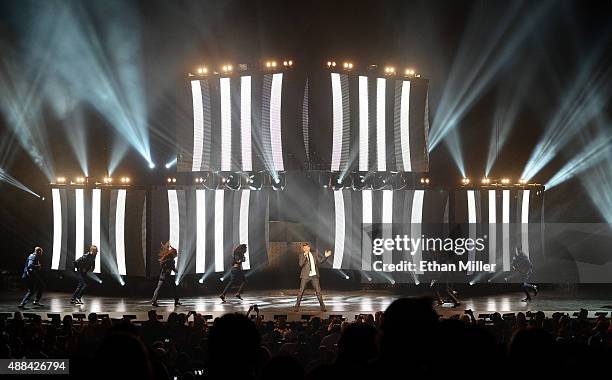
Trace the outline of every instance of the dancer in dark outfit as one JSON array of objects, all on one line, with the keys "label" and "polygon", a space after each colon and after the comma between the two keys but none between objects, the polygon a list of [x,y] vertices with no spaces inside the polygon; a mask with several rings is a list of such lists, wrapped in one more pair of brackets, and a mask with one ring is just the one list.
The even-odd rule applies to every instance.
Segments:
[{"label": "dancer in dark outfit", "polygon": [[26,264],[23,270],[21,278],[25,281],[28,291],[18,306],[20,309],[24,309],[26,304],[27,304],[32,296],[34,296],[33,305],[42,307],[43,305],[39,303],[41,297],[44,290],[44,284],[41,277],[42,266],[40,262],[40,258],[43,253],[42,247],[35,247],[34,252],[29,255],[26,261]]},{"label": "dancer in dark outfit", "polygon": [[82,295],[87,285],[88,278],[87,273],[92,271],[95,269],[96,257],[98,253],[98,249],[96,245],[91,245],[89,251],[79,258],[74,261],[74,267],[77,271],[78,281],[77,287],[74,292],[71,298],[70,302],[71,304],[82,305]]},{"label": "dancer in dark outfit", "polygon": [[172,271],[176,272],[175,259],[178,255],[176,249],[171,246],[169,242],[161,244],[161,250],[159,262],[160,262],[160,273],[158,283],[153,295],[151,302],[152,306],[159,306],[157,302],[160,290],[164,284],[168,284],[172,289],[174,300],[174,306],[180,306],[179,298],[176,284],[171,277]]},{"label": "dancer in dark outfit", "polygon": [[247,244],[240,244],[234,249],[232,257],[232,266],[230,274],[230,280],[225,287],[220,297],[223,302],[225,302],[225,297],[227,292],[232,285],[238,284],[238,288],[235,297],[242,300],[241,293],[243,288],[246,283],[246,279],[242,268],[242,264],[246,261],[245,254],[247,250]]},{"label": "dancer in dark outfit", "polygon": [[[529,279],[533,272],[533,266],[531,262],[527,256],[520,250],[516,248],[514,257],[512,261],[511,268],[513,272],[519,275],[522,279],[522,289],[526,296],[521,302],[527,302],[531,301],[531,297],[530,290],[534,293],[534,296],[537,296],[538,292],[537,286],[533,284],[529,283]],[[506,281],[514,275],[512,273],[506,280]]]}]

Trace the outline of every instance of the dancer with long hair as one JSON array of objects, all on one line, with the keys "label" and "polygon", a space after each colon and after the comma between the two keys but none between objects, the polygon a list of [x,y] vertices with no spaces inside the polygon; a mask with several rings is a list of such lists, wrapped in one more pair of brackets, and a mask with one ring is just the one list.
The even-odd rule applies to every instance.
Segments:
[{"label": "dancer with long hair", "polygon": [[161,249],[159,257],[160,269],[160,273],[158,283],[153,295],[151,302],[152,306],[159,306],[157,301],[158,299],[159,293],[164,284],[168,284],[172,289],[174,300],[174,305],[179,306],[181,305],[178,294],[177,285],[171,277],[172,272],[176,272],[175,259],[178,255],[177,250],[171,246],[169,241],[161,244]]}]

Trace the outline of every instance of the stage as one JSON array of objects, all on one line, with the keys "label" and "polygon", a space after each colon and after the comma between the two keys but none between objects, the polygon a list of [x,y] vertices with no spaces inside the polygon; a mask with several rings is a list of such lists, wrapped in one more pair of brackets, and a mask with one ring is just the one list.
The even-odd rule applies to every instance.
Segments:
[{"label": "stage", "polygon": [[[414,292],[408,295],[390,291],[377,290],[329,291],[323,293],[327,308],[327,312],[320,312],[315,295],[308,292],[302,301],[302,308],[297,312],[292,311],[296,296],[296,288],[279,291],[250,291],[245,293],[241,301],[229,295],[223,304],[218,297],[212,295],[181,298],[182,306],[175,308],[171,299],[162,299],[156,309],[166,320],[168,313],[194,311],[214,318],[227,313],[245,313],[251,305],[257,304],[265,320],[271,320],[280,315],[286,315],[288,320],[300,320],[305,315],[326,318],[330,315],[339,315],[351,322],[358,314],[371,314],[385,309],[394,300],[403,296],[416,296]],[[573,313],[581,308],[587,309],[591,318],[598,312],[612,312],[612,300],[607,291],[582,291],[563,292],[552,290],[543,290],[529,303],[520,302],[524,295],[518,292],[489,295],[460,295],[461,305],[456,308],[436,305],[436,312],[446,318],[462,313],[467,309],[473,310],[475,315],[494,312],[507,313],[543,311],[548,316],[555,312]],[[24,313],[40,313],[45,319],[48,312],[62,315],[95,312],[101,314],[107,314],[112,318],[120,318],[126,315],[132,315],[138,320],[146,320],[148,311],[153,309],[148,298],[130,298],[95,296],[83,296],[84,305],[76,306],[69,303],[70,294],[65,293],[49,292],[44,295],[42,301],[45,307],[34,307],[30,303]],[[0,301],[0,309],[3,313],[18,311],[17,304],[22,293],[2,293]],[[423,291],[422,295],[431,296]]]}]

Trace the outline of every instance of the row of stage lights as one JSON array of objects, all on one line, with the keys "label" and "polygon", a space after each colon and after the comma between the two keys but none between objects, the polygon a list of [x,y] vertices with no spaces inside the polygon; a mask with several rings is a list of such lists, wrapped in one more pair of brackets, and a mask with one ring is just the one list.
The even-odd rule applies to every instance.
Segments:
[{"label": "row of stage lights", "polygon": [[113,177],[104,177],[101,182],[97,182],[94,178],[80,176],[71,180],[64,177],[56,177],[55,182],[51,182],[52,185],[86,185],[90,184],[101,185],[108,185],[106,186],[115,185],[128,185],[132,182],[130,177],[111,178]]},{"label": "row of stage lights", "polygon": [[[512,180],[507,177],[502,178],[498,180],[489,178],[487,177],[483,177],[480,182],[483,185],[503,185],[507,186],[512,184]],[[538,185],[535,183],[529,183],[529,181],[525,179],[519,179],[515,185],[521,186],[530,185]],[[471,184],[471,180],[467,177],[461,178],[461,183],[463,186],[467,186]]]},{"label": "row of stage lights", "polygon": [[[212,190],[222,189],[233,190],[249,189],[250,190],[260,190],[263,188],[271,188],[274,190],[283,190],[286,184],[285,173],[280,171],[274,176],[264,172],[255,172],[251,173],[235,172],[222,173],[218,172],[207,172],[201,173],[193,179],[193,183],[197,186]],[[186,181],[180,181],[175,177],[168,177],[165,182],[171,186],[187,185]]]},{"label": "row of stage lights", "polygon": [[[215,72],[211,72],[207,66],[201,66],[197,67],[195,71],[197,75],[204,76],[208,75],[209,73],[216,74],[222,73],[223,74],[231,74],[234,70],[234,66],[231,64],[224,64],[219,67],[219,72]],[[275,60],[271,60],[264,62],[263,68],[270,70],[273,70],[281,67],[281,63],[280,63]],[[292,68],[295,62],[291,59],[286,59],[282,61],[282,66],[285,68]],[[249,68],[247,64],[238,64],[238,71],[247,71]]]},{"label": "row of stage lights", "polygon": [[[383,74],[388,76],[397,75],[396,68],[392,66],[385,66],[383,70]],[[404,71],[404,76],[409,77],[415,77],[420,78],[420,74],[417,74],[414,69],[410,68],[406,68]],[[346,71],[351,71],[356,66],[352,62],[347,61],[342,64],[342,69]],[[327,69],[334,69],[339,65],[334,61],[327,61]],[[370,65],[367,70],[378,70],[378,65]]]},{"label": "row of stage lights", "polygon": [[[199,76],[205,76],[210,73],[215,74],[231,74],[234,70],[234,66],[231,64],[224,64],[219,67],[219,72],[212,71],[206,66],[198,66],[195,71]],[[263,62],[262,68],[268,70],[274,70],[281,67],[281,62],[274,60],[270,60]],[[384,75],[391,76],[396,75],[398,72],[394,66],[385,66],[382,71]],[[346,71],[350,71],[357,67],[352,61],[344,61],[341,68]],[[406,68],[403,73],[407,77],[415,77],[419,78],[420,74],[416,73],[413,68]],[[282,67],[286,69],[293,67],[294,63],[293,59],[284,59],[282,62]],[[336,61],[330,60],[326,62],[327,69],[333,69],[340,68]],[[247,64],[238,64],[238,71],[246,71],[249,69]],[[378,70],[378,65],[369,65],[367,70]],[[191,77],[194,74],[190,74]]]}]

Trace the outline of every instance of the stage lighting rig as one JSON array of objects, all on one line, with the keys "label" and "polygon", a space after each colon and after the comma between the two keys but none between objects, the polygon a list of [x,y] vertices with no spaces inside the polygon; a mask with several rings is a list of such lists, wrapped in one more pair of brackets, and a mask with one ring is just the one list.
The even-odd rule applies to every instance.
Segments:
[{"label": "stage lighting rig", "polygon": [[421,185],[429,185],[430,181],[430,179],[426,177],[422,177],[421,179],[420,177],[420,181]]},{"label": "stage lighting rig", "polygon": [[501,180],[501,184],[506,185],[510,184],[510,179],[508,178],[502,178]]},{"label": "stage lighting rig", "polygon": [[332,178],[331,185],[332,189],[336,191],[338,190],[347,189],[352,187],[352,179],[350,175],[348,175],[341,173],[337,173],[332,176]]},{"label": "stage lighting rig", "polygon": [[485,177],[485,179],[484,177],[481,181],[481,183],[484,185],[489,185],[491,182],[490,178]]},{"label": "stage lighting rig", "polygon": [[168,184],[176,184],[177,180],[175,177],[168,177],[166,181],[167,181]]},{"label": "stage lighting rig", "polygon": [[519,178],[519,184],[521,185],[525,185],[529,182],[525,179],[521,178],[520,180]]},{"label": "stage lighting rig", "polygon": [[71,183],[71,184],[76,185],[86,185],[88,182],[88,178],[83,176],[78,176],[80,177],[76,177]]},{"label": "stage lighting rig", "polygon": [[284,60],[283,62],[283,66],[287,68],[289,68],[293,66],[293,61],[291,60]]},{"label": "stage lighting rig", "polygon": [[336,62],[334,61],[327,61],[327,67],[331,69],[331,68],[335,68],[336,66]]},{"label": "stage lighting rig", "polygon": [[208,68],[203,66],[199,67],[198,67],[196,71],[198,75],[207,75],[208,73]]},{"label": "stage lighting rig", "polygon": [[356,173],[351,173],[352,181],[352,189],[357,191],[366,190],[371,190],[372,188],[372,181],[370,180],[371,176],[368,176],[367,172],[354,172]]},{"label": "stage lighting rig", "polygon": [[285,173],[283,172],[279,172],[277,173],[278,177],[276,178],[272,177],[271,184],[273,190],[278,191],[283,190],[286,184],[286,180]]},{"label": "stage lighting rig", "polygon": [[66,184],[66,178],[64,177],[58,177],[57,176],[55,184],[56,183],[57,184]]},{"label": "stage lighting rig", "polygon": [[384,172],[378,172],[374,174],[373,185],[373,190],[391,190],[392,188],[391,181],[391,177],[394,175]]},{"label": "stage lighting rig", "polygon": [[261,190],[264,180],[264,174],[262,173],[252,173],[248,175],[247,182],[248,186],[250,190]]},{"label": "stage lighting rig", "polygon": [[466,177],[465,177],[461,179],[461,182],[463,186],[466,186],[470,184],[470,179]]},{"label": "stage lighting rig", "polygon": [[239,190],[241,187],[241,183],[242,175],[239,173],[229,173],[224,177],[225,179],[224,183],[226,188],[230,190]]},{"label": "stage lighting rig", "polygon": [[415,76],[415,72],[414,69],[406,69],[405,72],[405,76],[409,76],[410,77]]},{"label": "stage lighting rig", "polygon": [[344,62],[343,66],[344,70],[345,70],[349,71],[353,69],[353,63],[351,62]]},{"label": "stage lighting rig", "polygon": [[230,64],[226,64],[228,65],[223,65],[221,68],[222,72],[226,74],[231,73],[233,69],[233,66]]},{"label": "stage lighting rig", "polygon": [[395,75],[395,68],[391,66],[386,66],[384,69],[384,75]]},{"label": "stage lighting rig", "polygon": [[266,61],[265,63],[265,67],[268,69],[275,69],[277,66],[277,62],[275,61]]},{"label": "stage lighting rig", "polygon": [[128,185],[130,183],[131,179],[128,177],[121,177],[120,179],[120,183],[123,185]]}]

